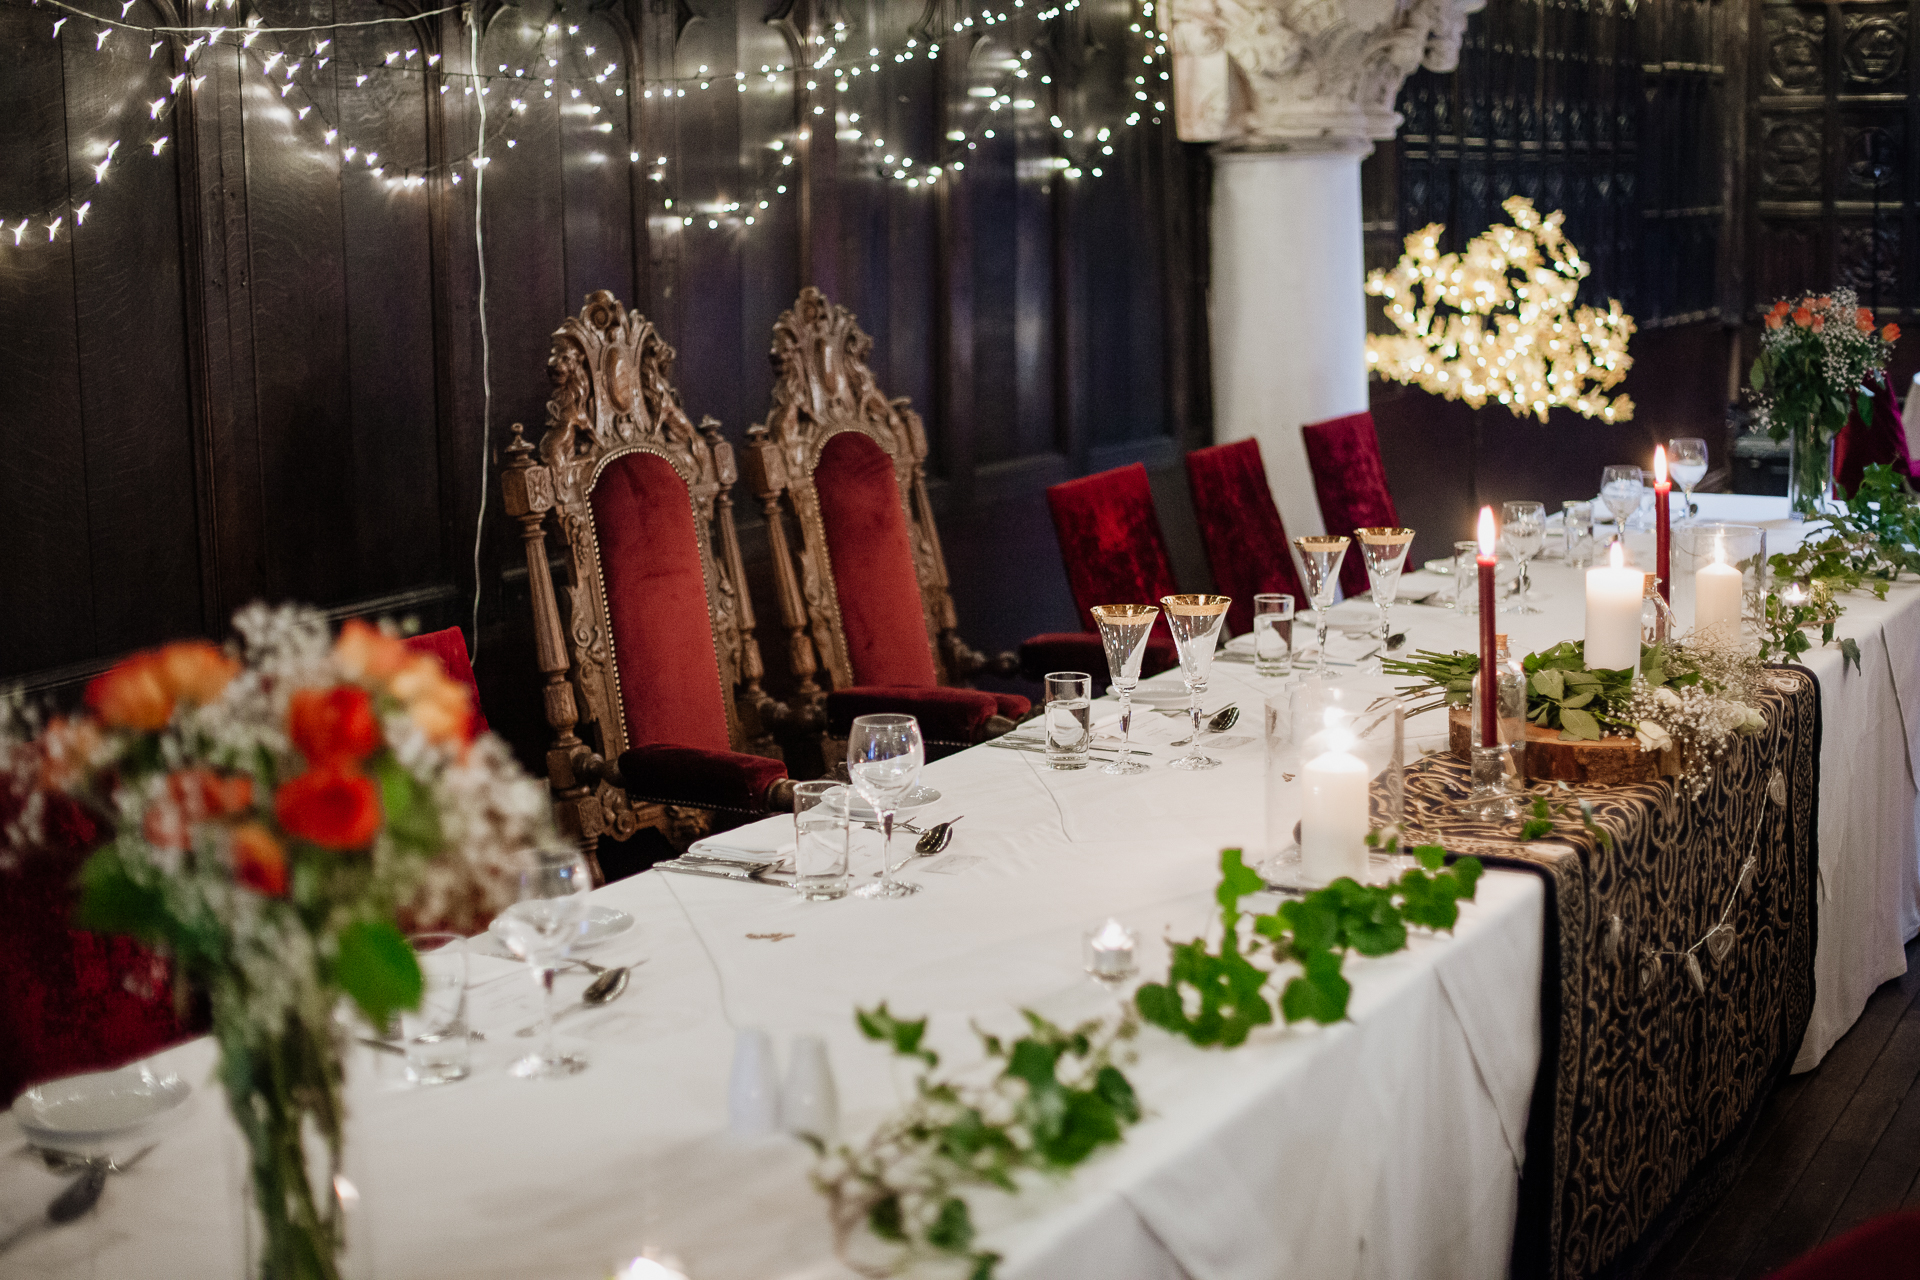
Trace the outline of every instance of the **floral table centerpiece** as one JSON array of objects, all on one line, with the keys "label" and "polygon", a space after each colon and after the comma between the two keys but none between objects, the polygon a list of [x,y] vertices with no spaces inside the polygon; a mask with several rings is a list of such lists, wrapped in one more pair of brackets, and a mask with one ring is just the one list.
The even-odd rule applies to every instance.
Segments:
[{"label": "floral table centerpiece", "polygon": [[1791,439],[1789,487],[1790,504],[1796,515],[1816,511],[1831,487],[1833,446],[1856,406],[1863,421],[1871,418],[1871,402],[1865,386],[1871,376],[1884,370],[1900,330],[1893,323],[1877,330],[1871,310],[1858,306],[1854,291],[1842,288],[1825,295],[1777,301],[1765,318],[1760,353],[1751,369],[1750,384],[1762,397],[1762,407],[1769,434],[1775,441]]},{"label": "floral table centerpiece", "polygon": [[[84,865],[77,922],[97,930],[134,935],[171,957],[178,980],[207,995],[228,1105],[250,1148],[253,1191],[264,1229],[259,1265],[265,1280],[337,1280],[344,1241],[336,1183],[344,1140],[343,1055],[348,1001],[377,1030],[420,999],[421,977],[405,932],[427,926],[472,931],[515,897],[519,864],[531,849],[557,842],[545,787],[522,772],[498,737],[477,734],[469,692],[391,632],[349,621],[335,641],[317,611],[253,605],[236,615],[237,645],[183,642],[129,657],[88,686],[84,714],[44,721],[16,701],[0,715],[0,784],[21,792],[57,788],[96,811],[115,833]],[[325,1145],[327,1181],[309,1177],[307,1126]]]}]

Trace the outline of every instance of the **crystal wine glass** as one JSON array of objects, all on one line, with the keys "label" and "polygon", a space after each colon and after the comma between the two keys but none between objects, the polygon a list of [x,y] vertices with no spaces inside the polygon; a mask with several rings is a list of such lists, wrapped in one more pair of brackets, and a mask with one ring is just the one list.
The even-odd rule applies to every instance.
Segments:
[{"label": "crystal wine glass", "polygon": [[1184,682],[1189,692],[1192,732],[1187,755],[1171,762],[1169,768],[1199,770],[1217,767],[1221,761],[1200,754],[1201,699],[1206,689],[1218,636],[1231,600],[1224,595],[1176,594],[1160,598],[1177,647]]},{"label": "crystal wine glass", "polygon": [[1328,612],[1332,606],[1340,569],[1350,541],[1347,537],[1334,535],[1303,535],[1292,540],[1302,559],[1306,588],[1315,612],[1316,641],[1319,651],[1315,673],[1316,678],[1324,678],[1327,673],[1326,645],[1329,623]]},{"label": "crystal wine glass", "polygon": [[1118,758],[1104,766],[1101,772],[1112,775],[1128,775],[1146,771],[1149,767],[1145,762],[1130,759],[1131,695],[1139,680],[1143,656],[1154,623],[1160,612],[1154,605],[1097,605],[1090,610],[1097,623],[1109,665],[1111,681],[1121,700],[1120,723],[1123,741]]},{"label": "crystal wine glass", "polygon": [[874,811],[880,820],[883,842],[881,879],[855,891],[854,897],[897,899],[919,892],[919,885],[894,880],[891,853],[891,837],[898,807],[915,785],[926,760],[921,730],[913,716],[901,714],[873,714],[854,718],[849,736],[847,763],[852,786]]},{"label": "crystal wine glass", "polygon": [[1415,535],[1415,530],[1399,527],[1362,527],[1354,531],[1361,546],[1371,586],[1372,596],[1380,615],[1380,631],[1379,652],[1383,660],[1388,650],[1391,636],[1389,613],[1396,599],[1398,586],[1410,545]]},{"label": "crystal wine glass", "polygon": [[1629,465],[1606,466],[1602,473],[1601,497],[1616,519],[1615,536],[1623,540],[1627,529],[1627,520],[1640,505],[1643,485],[1641,468]]},{"label": "crystal wine glass", "polygon": [[1686,506],[1679,523],[1691,523],[1693,508],[1692,495],[1695,488],[1706,475],[1709,463],[1708,445],[1704,438],[1671,438],[1667,446],[1669,475],[1683,487]]},{"label": "crystal wine glass", "polygon": [[1536,614],[1542,611],[1530,603],[1530,560],[1543,549],[1546,514],[1544,504],[1537,501],[1508,501],[1502,505],[1501,526],[1502,537],[1518,564],[1517,589],[1520,601],[1513,611],[1524,614]]},{"label": "crystal wine glass", "polygon": [[586,917],[592,876],[583,857],[573,849],[537,851],[531,866],[520,873],[519,900],[501,913],[503,938],[511,951],[528,963],[542,991],[541,1039],[538,1048],[511,1066],[511,1073],[522,1078],[545,1078],[572,1075],[587,1067],[585,1056],[559,1053],[554,1040],[553,985],[556,970],[564,963]]}]

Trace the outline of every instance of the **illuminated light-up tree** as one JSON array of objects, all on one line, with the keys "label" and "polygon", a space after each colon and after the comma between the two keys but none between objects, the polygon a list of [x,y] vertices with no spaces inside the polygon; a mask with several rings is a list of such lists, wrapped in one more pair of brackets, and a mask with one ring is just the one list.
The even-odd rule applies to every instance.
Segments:
[{"label": "illuminated light-up tree", "polygon": [[1607,396],[1632,367],[1626,344],[1636,325],[1613,298],[1604,310],[1574,304],[1579,285],[1592,269],[1562,234],[1563,212],[1540,215],[1527,198],[1514,196],[1502,204],[1513,225],[1495,225],[1471,240],[1463,252],[1442,255],[1437,248],[1445,226],[1432,224],[1406,237],[1404,254],[1393,269],[1368,273],[1366,292],[1386,299],[1386,314],[1398,332],[1367,337],[1368,366],[1384,377],[1480,408],[1490,400],[1546,423],[1549,409],[1564,405],[1587,417],[1613,422],[1631,419],[1635,408],[1628,395]]}]

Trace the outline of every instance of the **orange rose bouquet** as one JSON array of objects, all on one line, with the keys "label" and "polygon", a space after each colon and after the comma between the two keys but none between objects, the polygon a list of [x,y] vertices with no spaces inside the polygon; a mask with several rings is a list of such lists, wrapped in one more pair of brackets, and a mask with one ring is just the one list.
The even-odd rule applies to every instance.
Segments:
[{"label": "orange rose bouquet", "polygon": [[1789,487],[1793,509],[1800,514],[1812,513],[1827,496],[1831,485],[1833,445],[1856,406],[1863,421],[1870,420],[1872,406],[1867,384],[1884,370],[1900,333],[1896,324],[1877,327],[1872,312],[1860,306],[1853,290],[1837,288],[1829,294],[1777,301],[1763,319],[1760,353],[1751,369],[1750,381],[1759,398],[1765,424],[1772,439],[1793,441]]},{"label": "orange rose bouquet", "polygon": [[311,1121],[337,1168],[342,1138],[342,1009],[353,1008],[376,1030],[419,1001],[422,981],[404,930],[431,926],[472,932],[513,899],[520,863],[533,849],[558,844],[545,786],[521,771],[500,739],[477,733],[468,690],[390,631],[349,621],[335,639],[316,611],[253,605],[236,615],[234,645],[182,642],[127,658],[87,687],[84,714],[35,723],[16,706],[0,727],[0,775],[67,792],[98,812],[114,833],[82,870],[79,920],[91,928],[134,935],[171,956],[179,976],[208,994],[231,1110],[250,1144],[256,1196],[266,1225],[261,1271],[277,1280],[335,1280],[341,1240],[331,1184],[310,1182],[302,1133]]}]

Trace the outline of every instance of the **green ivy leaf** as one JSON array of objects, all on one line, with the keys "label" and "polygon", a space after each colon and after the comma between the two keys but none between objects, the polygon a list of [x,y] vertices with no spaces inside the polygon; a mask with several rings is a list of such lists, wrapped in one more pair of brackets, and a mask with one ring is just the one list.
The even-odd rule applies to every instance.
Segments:
[{"label": "green ivy leaf", "polygon": [[998,1263],[1002,1256],[993,1252],[981,1252],[971,1255],[972,1267],[968,1274],[968,1280],[992,1280]]},{"label": "green ivy leaf", "polygon": [[363,920],[348,925],[339,933],[335,975],[341,989],[356,1002],[372,1027],[384,1028],[395,1011],[419,1007],[424,982],[409,941],[392,922],[381,920]]},{"label": "green ivy leaf", "polygon": [[868,1039],[890,1042],[894,1052],[901,1057],[919,1057],[930,1066],[938,1066],[938,1055],[931,1050],[922,1048],[920,1044],[928,1023],[925,1018],[909,1021],[894,1018],[884,1002],[872,1010],[855,1009],[856,1025]]},{"label": "green ivy leaf", "polygon": [[869,1229],[878,1237],[884,1240],[899,1242],[906,1240],[902,1219],[902,1208],[898,1195],[889,1195],[873,1205],[868,1214]]},{"label": "green ivy leaf", "polygon": [[1861,673],[1861,656],[1857,642],[1852,638],[1844,638],[1838,643],[1843,657],[1843,675],[1847,666],[1851,665],[1856,673]]},{"label": "green ivy leaf", "polygon": [[81,896],[73,920],[79,927],[101,933],[120,934],[151,941],[164,940],[169,917],[161,893],[156,889],[138,883],[129,877],[114,845],[110,844],[95,852],[83,865],[80,875]]},{"label": "green ivy leaf", "polygon": [[1523,823],[1519,839],[1524,842],[1537,840],[1552,833],[1553,823],[1550,819],[1530,818]]},{"label": "green ivy leaf", "polygon": [[1413,850],[1414,857],[1420,866],[1430,871],[1436,871],[1445,865],[1445,848],[1438,845],[1422,845]]},{"label": "green ivy leaf", "polygon": [[965,1252],[972,1242],[975,1232],[966,1202],[958,1197],[950,1197],[942,1203],[935,1221],[925,1232],[928,1243],[941,1250],[956,1253]]},{"label": "green ivy leaf", "polygon": [[1335,953],[1325,952],[1306,956],[1303,961],[1303,973],[1289,980],[1281,995],[1281,1011],[1289,1024],[1309,1019],[1325,1026],[1345,1019],[1351,986],[1341,973],[1342,959]]}]

